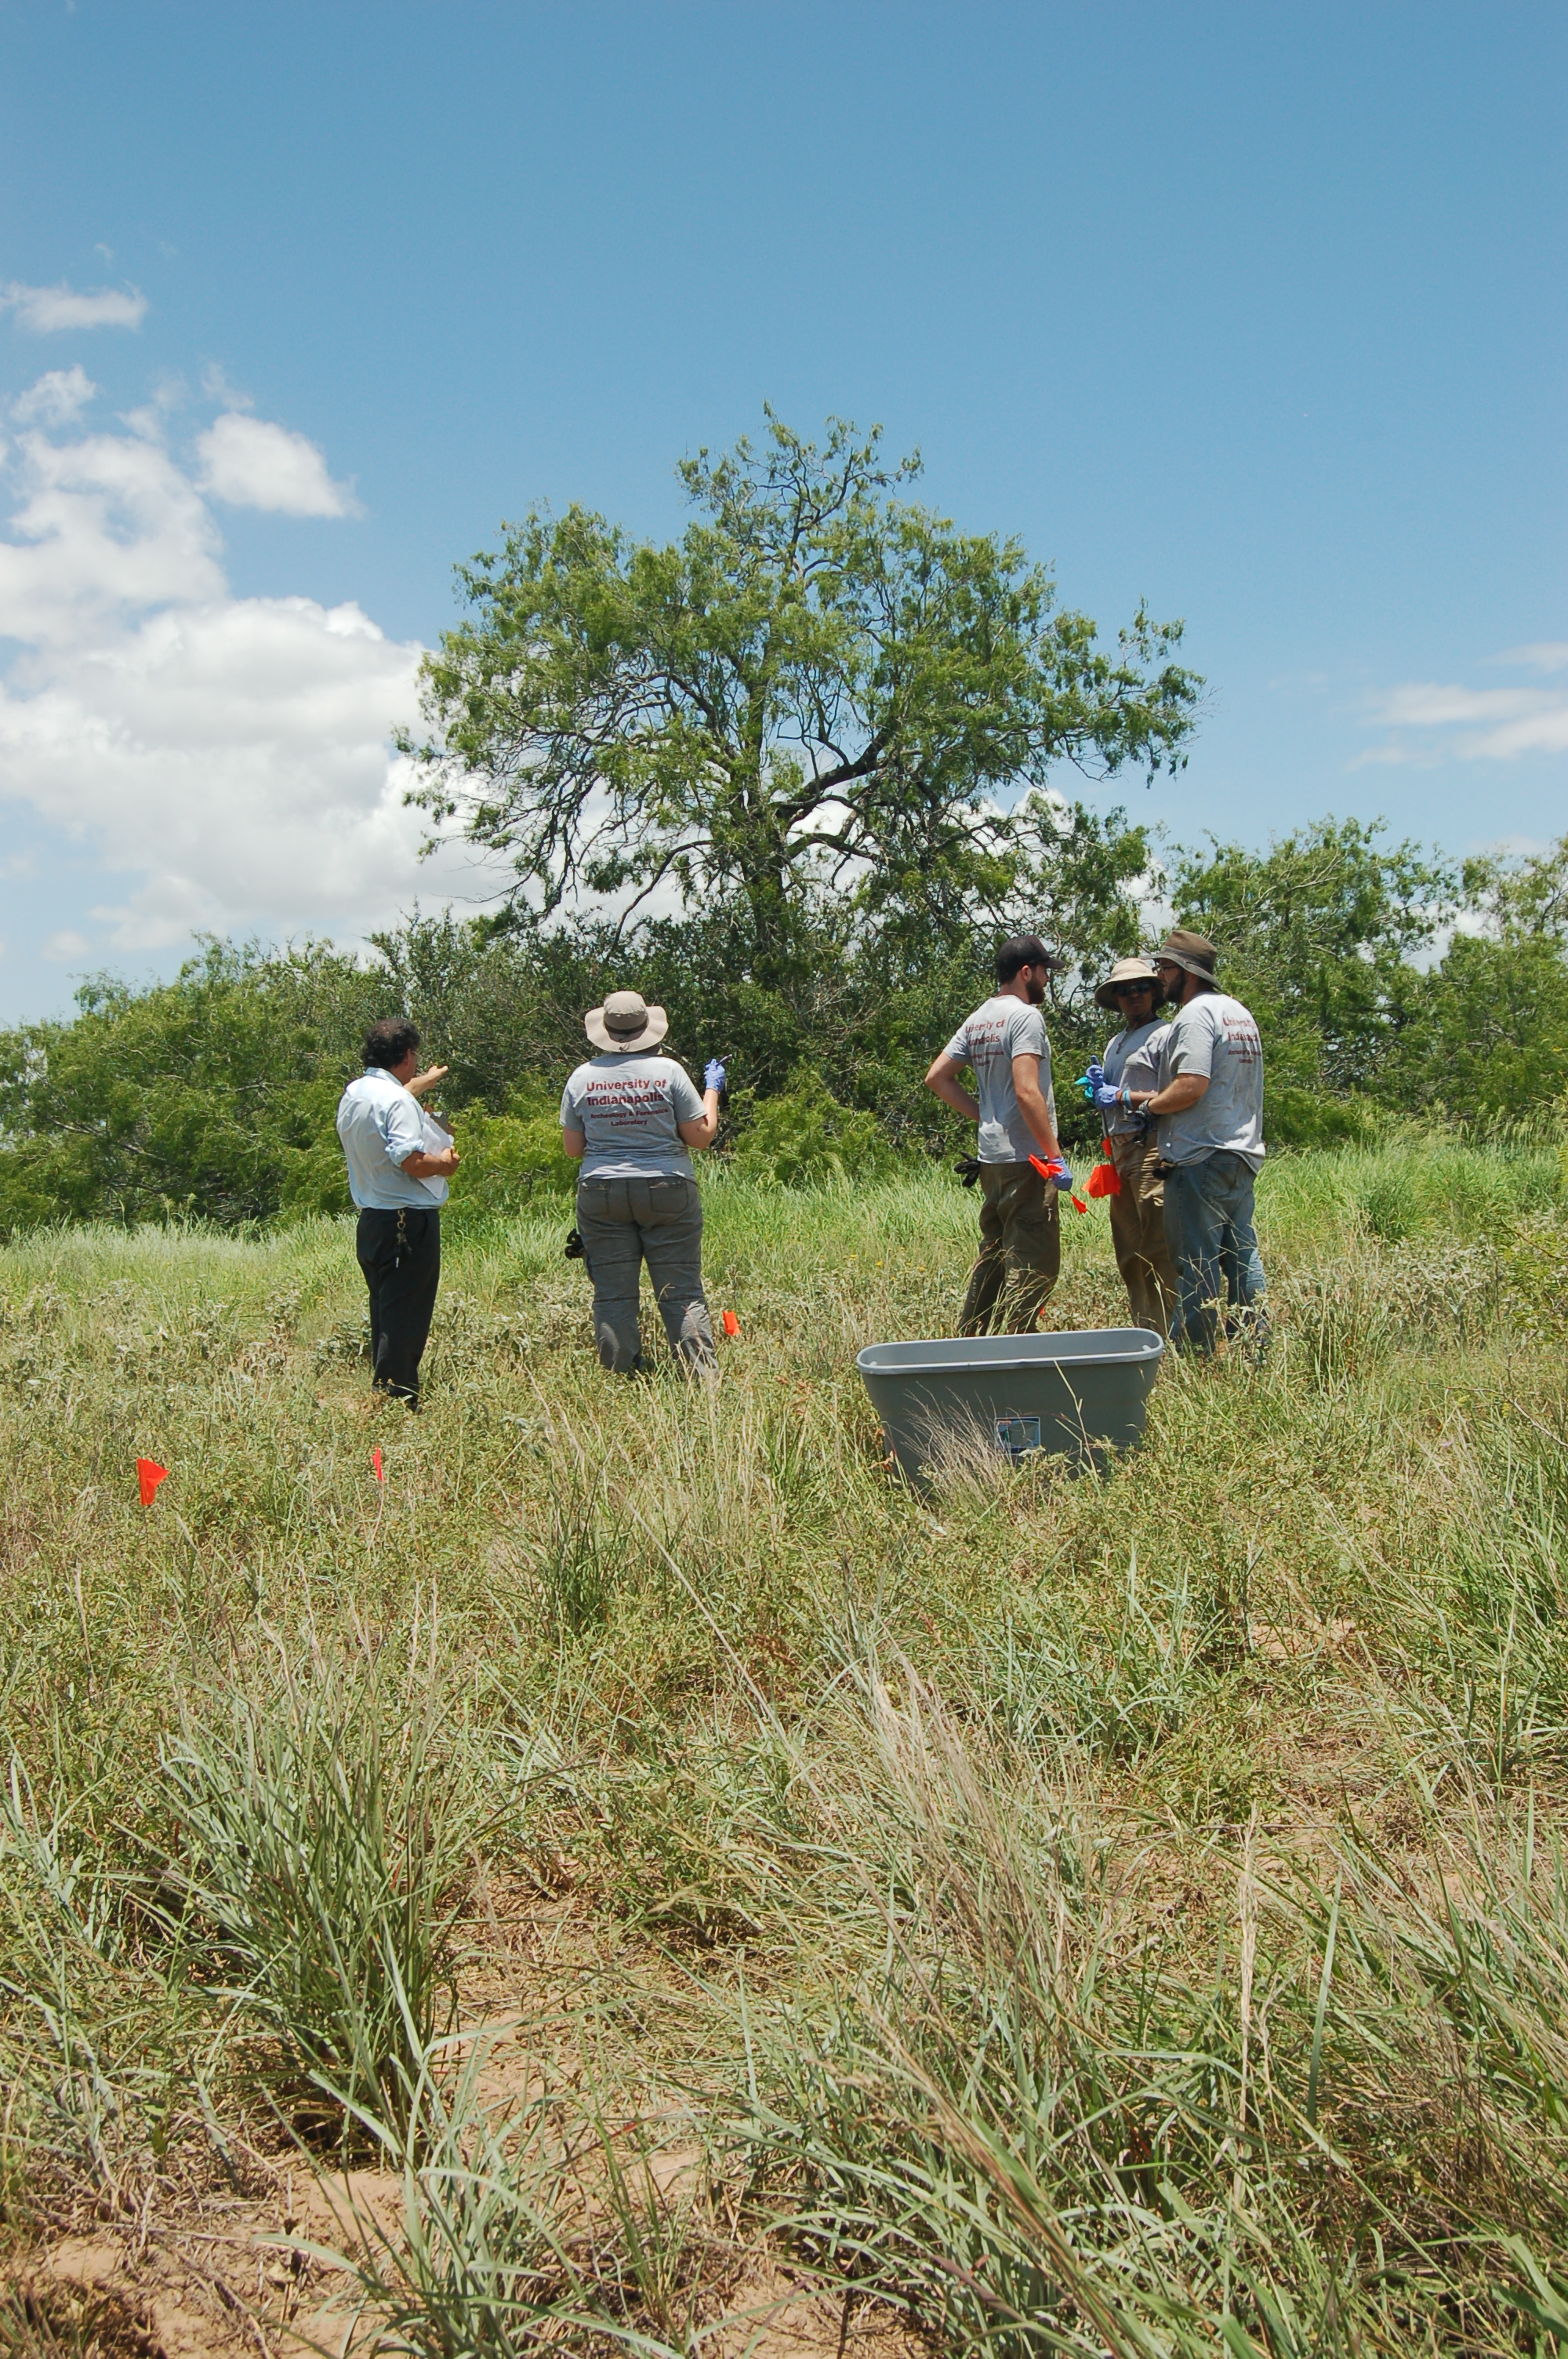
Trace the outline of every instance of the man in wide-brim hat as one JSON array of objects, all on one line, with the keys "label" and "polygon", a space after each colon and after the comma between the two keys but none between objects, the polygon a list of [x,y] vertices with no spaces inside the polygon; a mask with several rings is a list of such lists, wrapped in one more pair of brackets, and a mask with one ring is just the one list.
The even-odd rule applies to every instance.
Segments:
[{"label": "man in wide-brim hat", "polygon": [[1162,1180],[1156,1171],[1152,1125],[1145,1114],[1131,1103],[1131,1092],[1151,1093],[1157,1087],[1160,1055],[1167,1027],[1159,1018],[1158,1008],[1165,995],[1152,963],[1141,955],[1119,959],[1095,994],[1096,1003],[1119,1015],[1122,1025],[1088,1072],[1104,1127],[1106,1145],[1120,1187],[1108,1200],[1112,1243],[1134,1324],[1167,1335],[1176,1294],[1175,1274],[1165,1234]]},{"label": "man in wide-brim hat", "polygon": [[713,1366],[714,1343],[701,1277],[702,1210],[690,1155],[711,1145],[719,1128],[725,1067],[710,1060],[701,1095],[679,1062],[657,1052],[668,1029],[665,1011],[632,991],[617,991],[584,1016],[584,1029],[597,1054],[574,1071],[565,1087],[560,1110],[563,1147],[582,1167],[577,1191],[577,1220],[586,1266],[593,1286],[593,1321],[601,1364],[628,1375],[643,1367],[639,1310],[641,1271],[645,1260],[673,1353],[689,1372]]},{"label": "man in wide-brim hat", "polygon": [[1126,1093],[1131,1106],[1143,1106],[1155,1122],[1158,1158],[1164,1170],[1164,1226],[1178,1284],[1173,1336],[1179,1347],[1213,1352],[1222,1320],[1227,1336],[1245,1333],[1260,1347],[1266,1339],[1266,1280],[1257,1245],[1254,1214],[1254,1181],[1264,1158],[1262,1051],[1258,1027],[1243,1003],[1218,988],[1218,950],[1211,940],[1183,928],[1169,935],[1152,959],[1161,986],[1176,1004],[1161,1048],[1156,1088]]}]

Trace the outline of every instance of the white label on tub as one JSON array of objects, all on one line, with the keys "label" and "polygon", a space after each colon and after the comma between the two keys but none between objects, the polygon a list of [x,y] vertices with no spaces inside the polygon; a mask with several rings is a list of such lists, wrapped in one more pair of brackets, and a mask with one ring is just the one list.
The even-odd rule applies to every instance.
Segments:
[{"label": "white label on tub", "polygon": [[1041,1448],[1041,1421],[1039,1416],[1014,1416],[995,1420],[995,1438],[998,1448],[1015,1459]]}]

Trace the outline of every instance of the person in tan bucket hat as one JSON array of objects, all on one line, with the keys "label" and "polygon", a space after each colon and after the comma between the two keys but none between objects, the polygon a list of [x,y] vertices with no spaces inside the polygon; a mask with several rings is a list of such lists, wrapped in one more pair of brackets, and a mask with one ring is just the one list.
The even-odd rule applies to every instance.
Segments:
[{"label": "person in tan bucket hat", "polygon": [[1176,1293],[1175,1273],[1165,1234],[1163,1181],[1156,1170],[1152,1128],[1147,1116],[1130,1105],[1129,1093],[1157,1087],[1160,1053],[1169,1027],[1159,1019],[1158,1007],[1167,995],[1150,960],[1138,956],[1119,959],[1095,995],[1096,1003],[1120,1015],[1122,1026],[1087,1072],[1104,1127],[1107,1149],[1119,1182],[1119,1191],[1108,1198],[1111,1241],[1135,1325],[1167,1336]]},{"label": "person in tan bucket hat", "polygon": [[632,991],[617,991],[584,1016],[584,1029],[597,1055],[576,1069],[566,1084],[560,1109],[563,1147],[582,1167],[577,1190],[577,1221],[593,1293],[594,1336],[603,1366],[630,1375],[643,1366],[639,1310],[641,1269],[645,1260],[671,1349],[688,1372],[707,1371],[714,1364],[713,1335],[701,1279],[702,1211],[689,1156],[711,1145],[719,1125],[719,1093],[727,1082],[724,1065],[709,1060],[701,1095],[679,1062],[657,1052],[669,1029],[665,1011]]}]

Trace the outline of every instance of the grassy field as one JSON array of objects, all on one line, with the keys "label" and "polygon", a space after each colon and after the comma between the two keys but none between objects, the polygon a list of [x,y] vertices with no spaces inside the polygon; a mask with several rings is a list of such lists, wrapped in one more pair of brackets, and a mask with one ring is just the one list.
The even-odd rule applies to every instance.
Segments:
[{"label": "grassy field", "polygon": [[[591,1355],[582,1269],[560,1257],[566,1211],[451,1230],[423,1416],[368,1408],[350,1228],[325,1222],[246,1243],[194,1234],[50,1233],[0,1255],[5,1792],[0,1797],[1,2351],[192,2354],[377,2343],[432,2358],[562,2351],[1548,2352],[1568,2332],[1568,1660],[1561,1529],[1568,1511],[1568,1199],[1556,1150],[1411,1142],[1271,1165],[1260,1196],[1277,1339],[1269,1365],[1167,1366],[1143,1451],[1102,1477],[1029,1463],[960,1470],[924,1499],[892,1479],[851,1362],[865,1341],[948,1330],[970,1255],[974,1204],[945,1173],[845,1195],[794,1195],[709,1175],[709,1292],[741,1321],[714,1386],[611,1383]],[[1102,1210],[1069,1220],[1053,1326],[1116,1323],[1122,1305]],[[171,1470],[150,1508],[137,1501],[138,1452]]]}]

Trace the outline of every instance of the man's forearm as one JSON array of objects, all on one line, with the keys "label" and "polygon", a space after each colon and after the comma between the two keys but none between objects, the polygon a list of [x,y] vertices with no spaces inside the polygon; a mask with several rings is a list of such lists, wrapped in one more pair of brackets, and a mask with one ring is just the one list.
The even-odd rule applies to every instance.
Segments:
[{"label": "man's forearm", "polygon": [[1061,1147],[1042,1093],[1019,1091],[1015,1083],[1015,1094],[1026,1123],[1041,1147],[1044,1158],[1048,1161],[1063,1160]]},{"label": "man's forearm", "polygon": [[934,1078],[928,1076],[926,1085],[945,1103],[969,1121],[979,1124],[980,1114],[978,1100],[955,1079],[939,1075]]},{"label": "man's forearm", "polygon": [[1130,1093],[1134,1104],[1141,1103],[1148,1113],[1157,1117],[1179,1113],[1195,1104],[1209,1088],[1209,1076],[1194,1073],[1178,1074],[1160,1092],[1146,1093]]}]

